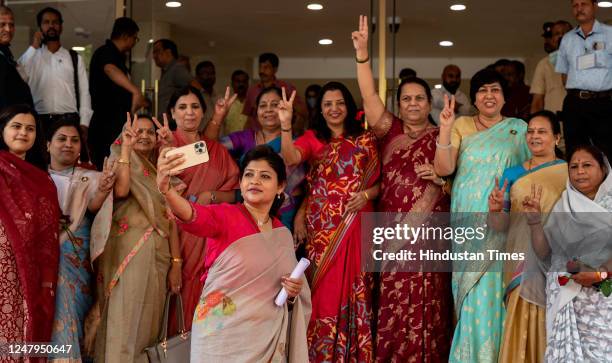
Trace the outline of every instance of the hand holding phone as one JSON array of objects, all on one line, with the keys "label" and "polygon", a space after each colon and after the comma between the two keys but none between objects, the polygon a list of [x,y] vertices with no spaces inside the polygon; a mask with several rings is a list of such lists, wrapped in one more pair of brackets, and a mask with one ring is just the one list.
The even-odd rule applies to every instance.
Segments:
[{"label": "hand holding phone", "polygon": [[171,150],[166,153],[166,158],[176,154],[183,154],[185,162],[171,169],[171,172],[181,171],[187,168],[201,164],[209,161],[209,156],[206,144],[204,141],[199,141],[194,143],[182,146]]}]

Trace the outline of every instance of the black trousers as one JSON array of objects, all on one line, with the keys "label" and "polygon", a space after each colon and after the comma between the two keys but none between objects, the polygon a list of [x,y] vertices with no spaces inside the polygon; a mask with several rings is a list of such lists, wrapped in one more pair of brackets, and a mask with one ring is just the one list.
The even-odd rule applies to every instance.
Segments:
[{"label": "black trousers", "polygon": [[577,95],[568,94],[564,100],[563,107],[563,125],[567,154],[569,154],[573,148],[581,144],[593,144],[605,153],[608,159],[612,160],[612,96],[605,98],[580,99]]},{"label": "black trousers", "polygon": [[102,170],[104,158],[110,155],[110,147],[113,143],[121,134],[122,128],[125,122],[126,112],[114,112],[102,113],[95,110],[89,128],[89,139],[88,137],[92,162],[98,170]]}]

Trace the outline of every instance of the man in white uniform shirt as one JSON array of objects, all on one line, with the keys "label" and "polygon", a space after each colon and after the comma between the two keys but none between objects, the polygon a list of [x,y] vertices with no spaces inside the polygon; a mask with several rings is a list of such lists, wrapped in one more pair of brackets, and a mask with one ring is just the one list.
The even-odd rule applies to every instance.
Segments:
[{"label": "man in white uniform shirt", "polygon": [[474,114],[469,98],[462,92],[458,89],[461,83],[461,71],[459,67],[451,64],[445,67],[442,74],[442,88],[432,90],[432,107],[431,114],[436,124],[439,124],[439,120],[440,114],[444,107],[444,95],[446,95],[450,98],[453,94],[456,100],[455,113],[459,116],[470,116]]},{"label": "man in white uniform shirt", "polygon": [[[37,15],[37,24],[41,30],[34,34],[31,45],[25,52],[18,61],[24,69],[33,98],[35,107],[40,116],[44,128],[47,129],[50,124],[58,119],[71,119],[86,131],[93,113],[91,106],[91,102],[88,79],[84,62],[80,56],[68,50],[61,46],[60,38],[63,20],[60,12],[53,8],[48,7],[41,10]],[[75,60],[77,64],[76,73],[74,67]]]}]

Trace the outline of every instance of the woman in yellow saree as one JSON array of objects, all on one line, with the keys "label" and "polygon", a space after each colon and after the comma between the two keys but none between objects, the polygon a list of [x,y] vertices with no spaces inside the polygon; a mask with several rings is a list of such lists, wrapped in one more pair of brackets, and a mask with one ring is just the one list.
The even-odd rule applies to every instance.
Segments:
[{"label": "woman in yellow saree", "polygon": [[546,345],[545,312],[546,297],[544,293],[545,281],[545,271],[540,270],[535,255],[531,252],[530,231],[523,209],[523,202],[532,192],[532,185],[542,185],[541,207],[544,213],[548,213],[564,191],[567,179],[567,164],[556,156],[556,147],[560,138],[560,125],[555,115],[549,111],[542,111],[531,115],[527,128],[526,141],[532,156],[529,160],[505,170],[501,179],[489,198],[489,225],[500,231],[507,231],[506,251],[510,253],[524,253],[526,259],[522,261],[506,261],[504,267],[505,302],[507,311],[500,353],[499,362],[527,362],[534,363],[543,361]]}]

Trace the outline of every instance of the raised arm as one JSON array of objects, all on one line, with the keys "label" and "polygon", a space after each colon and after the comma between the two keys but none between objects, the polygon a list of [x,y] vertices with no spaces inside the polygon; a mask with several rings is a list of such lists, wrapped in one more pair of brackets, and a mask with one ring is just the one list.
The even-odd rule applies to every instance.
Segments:
[{"label": "raised arm", "polygon": [[226,89],[225,95],[223,99],[218,99],[215,104],[215,109],[212,117],[210,121],[207,125],[204,131],[204,134],[206,138],[217,141],[222,127],[226,117],[232,105],[237,98],[237,94],[230,96],[230,88],[229,85]]},{"label": "raised arm", "polygon": [[174,148],[166,148],[161,151],[157,164],[157,184],[160,193],[164,195],[168,206],[173,214],[181,221],[191,221],[193,218],[193,211],[190,203],[179,194],[170,184],[170,177],[179,173],[180,172],[171,170],[185,162],[184,154],[180,153],[166,157],[167,152]]},{"label": "raised arm", "polygon": [[440,128],[439,137],[437,141],[434,163],[435,172],[440,176],[446,176],[450,175],[455,171],[458,154],[458,149],[451,144],[451,135],[452,129],[455,119],[455,98],[453,95],[450,100],[446,94],[444,97],[444,108],[440,115]]},{"label": "raised arm", "polygon": [[292,136],[292,126],[293,104],[296,94],[295,90],[292,92],[291,97],[287,101],[286,91],[284,87],[282,89],[282,100],[279,102],[278,111],[279,118],[281,122],[281,154],[287,166],[291,166],[299,164],[302,158],[298,149],[294,146]]},{"label": "raised arm", "polygon": [[[130,158],[132,150],[132,146],[137,137],[135,132],[132,127],[133,125],[131,117],[129,113],[127,113],[127,119],[122,134],[120,157],[116,162],[119,164],[117,170],[117,178],[115,183],[114,192],[115,197],[120,198],[124,198],[128,196],[130,188]],[[134,123],[137,119],[137,116],[134,116]]]},{"label": "raised arm", "polygon": [[542,193],[542,186],[535,187],[537,186],[533,184],[532,185],[531,195],[526,197],[522,203],[523,209],[526,214],[528,224],[531,231],[531,240],[534,251],[539,258],[543,260],[547,258],[551,253],[551,249],[545,235],[542,223],[540,202]]},{"label": "raised arm", "polygon": [[99,177],[98,186],[96,191],[93,197],[90,201],[88,205],[88,210],[93,213],[95,213],[100,209],[107,197],[110,192],[113,191],[114,187],[115,179],[116,181],[118,163],[115,160],[111,162],[108,158],[105,158],[103,166],[103,170]]},{"label": "raised arm", "polygon": [[357,77],[360,90],[364,105],[364,109],[368,124],[376,131],[378,123],[385,111],[385,106],[376,91],[368,50],[368,23],[367,16],[359,15],[359,30],[352,33],[353,44],[356,51],[355,57],[357,69]]}]

